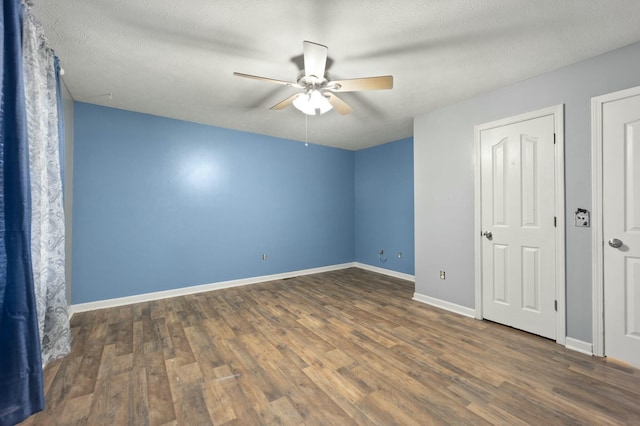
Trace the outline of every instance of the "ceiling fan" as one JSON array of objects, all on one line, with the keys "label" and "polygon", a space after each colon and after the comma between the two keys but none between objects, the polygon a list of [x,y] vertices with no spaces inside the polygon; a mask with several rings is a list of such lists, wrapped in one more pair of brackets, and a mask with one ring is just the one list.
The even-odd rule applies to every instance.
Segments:
[{"label": "ceiling fan", "polygon": [[340,114],[347,114],[352,112],[352,108],[337,96],[336,93],[375,90],[391,89],[393,85],[393,76],[380,76],[341,80],[332,80],[330,76],[326,71],[326,65],[328,48],[326,46],[308,41],[303,41],[303,50],[304,68],[298,75],[296,83],[236,72],[232,73],[236,76],[265,81],[290,87],[299,88],[305,91],[293,95],[271,107],[272,110],[281,110],[293,104],[300,111],[308,115],[319,115],[335,108]]}]

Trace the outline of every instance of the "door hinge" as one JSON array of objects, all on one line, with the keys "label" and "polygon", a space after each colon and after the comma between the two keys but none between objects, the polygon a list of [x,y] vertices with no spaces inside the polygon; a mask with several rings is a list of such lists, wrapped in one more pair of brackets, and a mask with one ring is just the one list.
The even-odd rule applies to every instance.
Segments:
[{"label": "door hinge", "polygon": [[557,300],[554,300],[554,308],[557,313],[558,307],[558,305]]},{"label": "door hinge", "polygon": [[557,217],[554,216],[554,222],[553,220],[554,226],[555,227],[557,227]]},{"label": "door hinge", "polygon": [[553,143],[556,144],[556,135],[554,132],[553,137]]}]

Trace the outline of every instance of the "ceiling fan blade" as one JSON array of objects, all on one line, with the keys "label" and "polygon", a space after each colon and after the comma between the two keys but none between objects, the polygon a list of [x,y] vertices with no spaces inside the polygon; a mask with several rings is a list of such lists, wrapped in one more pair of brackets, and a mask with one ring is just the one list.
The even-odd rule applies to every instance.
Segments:
[{"label": "ceiling fan blade", "polygon": [[291,105],[293,102],[301,93],[296,93],[270,108],[272,110],[281,110]]},{"label": "ceiling fan blade", "polygon": [[268,78],[264,77],[241,73],[237,72],[234,72],[233,75],[236,76],[252,79],[270,82],[270,83],[274,83],[291,87],[295,87],[299,88],[303,87],[299,85],[300,84],[285,81]]},{"label": "ceiling fan blade", "polygon": [[346,103],[339,98],[333,93],[325,93],[324,95],[326,96],[329,102],[335,110],[344,115],[349,113],[353,111],[351,107]]},{"label": "ceiling fan blade", "polygon": [[319,82],[323,80],[325,71],[328,49],[326,46],[304,40],[303,44],[304,64],[305,78],[313,77],[317,78]]},{"label": "ceiling fan blade", "polygon": [[393,88],[393,76],[387,76],[368,77],[352,79],[331,81],[327,89],[336,92],[369,91],[367,90],[384,90]]}]

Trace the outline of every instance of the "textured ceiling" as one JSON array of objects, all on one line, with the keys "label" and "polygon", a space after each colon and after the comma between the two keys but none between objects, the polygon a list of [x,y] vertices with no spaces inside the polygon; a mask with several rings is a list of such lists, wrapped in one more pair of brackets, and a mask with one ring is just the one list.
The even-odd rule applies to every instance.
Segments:
[{"label": "textured ceiling", "polygon": [[395,86],[392,90],[341,94],[341,98],[355,109],[346,117],[334,111],[308,119],[308,142],[357,150],[413,135],[412,118],[418,114],[618,48],[640,40],[640,0],[323,0],[34,0],[34,14],[38,17],[65,70],[64,80],[74,100],[297,140],[305,140],[305,116],[292,107],[272,112],[268,108],[296,92],[293,88],[235,77],[231,73],[235,71],[295,82],[303,39],[329,46],[329,71],[335,80],[392,74]]}]

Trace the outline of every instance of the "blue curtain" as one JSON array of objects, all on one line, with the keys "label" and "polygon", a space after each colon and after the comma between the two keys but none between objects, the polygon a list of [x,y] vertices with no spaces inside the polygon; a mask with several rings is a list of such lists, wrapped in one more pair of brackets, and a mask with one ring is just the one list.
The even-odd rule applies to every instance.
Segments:
[{"label": "blue curtain", "polygon": [[0,258],[0,425],[14,425],[32,414],[44,408],[43,376],[30,251],[30,222],[31,218],[28,145],[22,65],[22,19],[23,7],[18,0],[3,0],[0,22],[2,28],[0,60]]}]

